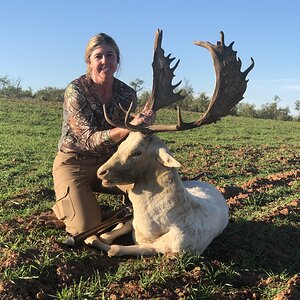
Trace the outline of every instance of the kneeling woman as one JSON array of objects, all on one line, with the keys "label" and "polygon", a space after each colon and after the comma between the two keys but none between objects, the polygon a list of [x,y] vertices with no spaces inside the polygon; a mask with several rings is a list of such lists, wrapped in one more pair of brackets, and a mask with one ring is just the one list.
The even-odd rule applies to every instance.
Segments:
[{"label": "kneeling woman", "polygon": [[[109,117],[116,123],[122,123],[124,119],[124,113],[120,108],[119,103],[124,108],[128,108],[131,102],[136,106],[137,99],[135,91],[123,82],[113,77],[120,64],[120,51],[113,38],[103,33],[101,33],[92,37],[88,43],[85,54],[85,59],[87,66],[87,73],[71,82],[66,89],[64,99],[62,133],[53,167],[54,188],[56,195],[56,202],[52,209],[59,220],[63,221],[66,227],[66,231],[73,235],[77,234],[101,224],[101,210],[98,202],[94,194],[95,191],[101,191],[101,183],[96,174],[97,169],[113,155],[118,145],[129,133],[128,129],[114,128],[105,121],[102,105],[106,105]],[[155,117],[151,110],[140,113],[130,122],[134,125],[144,123],[148,125],[152,123]]]}]

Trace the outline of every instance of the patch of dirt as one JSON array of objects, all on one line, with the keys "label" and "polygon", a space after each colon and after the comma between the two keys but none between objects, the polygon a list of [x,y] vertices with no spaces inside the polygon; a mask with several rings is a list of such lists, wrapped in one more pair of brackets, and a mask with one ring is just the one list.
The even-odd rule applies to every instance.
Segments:
[{"label": "patch of dirt", "polygon": [[292,185],[300,180],[300,170],[295,170],[297,171],[292,171],[284,173],[279,173],[270,175],[264,178],[255,177],[247,182],[241,186],[234,186],[230,185],[222,187],[217,187],[227,200],[227,202],[231,210],[239,208],[243,205],[243,200],[255,193],[259,193],[272,188],[275,186],[283,186]]},{"label": "patch of dirt", "polygon": [[273,222],[277,219],[284,219],[288,218],[290,219],[294,217],[292,216],[295,216],[300,213],[300,199],[297,199],[284,206],[277,207],[276,209],[272,211],[270,215],[264,217],[264,218],[261,219],[268,222]]},{"label": "patch of dirt", "polygon": [[[296,274],[287,281],[287,284],[285,289],[284,289],[276,295],[273,299],[274,300],[281,300],[300,299],[300,273]],[[272,285],[276,280],[276,278],[269,277],[268,279],[262,280],[259,284],[260,288],[261,286],[265,286]]]}]

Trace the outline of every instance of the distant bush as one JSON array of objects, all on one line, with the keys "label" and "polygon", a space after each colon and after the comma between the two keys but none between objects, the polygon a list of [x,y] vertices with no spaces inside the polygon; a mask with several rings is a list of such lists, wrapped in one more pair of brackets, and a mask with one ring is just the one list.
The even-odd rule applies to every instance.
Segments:
[{"label": "distant bush", "polygon": [[11,79],[6,75],[4,76],[0,76],[0,98],[9,100],[20,99],[33,99],[45,101],[63,101],[64,97],[64,89],[57,88],[53,87],[47,87],[40,89],[34,93],[31,88],[25,89],[22,88],[21,83],[22,80],[20,78],[16,79]]},{"label": "distant bush", "polygon": [[247,117],[257,117],[257,111],[254,104],[251,104],[242,102],[237,105],[236,108],[237,115]]},{"label": "distant bush", "polygon": [[63,101],[64,97],[64,89],[57,88],[51,87],[46,87],[42,89],[40,89],[34,94],[34,98],[38,100],[47,101]]},{"label": "distant bush", "polygon": [[14,99],[29,98],[33,98],[33,95],[31,87],[27,90],[22,89],[21,85],[21,81],[22,81],[20,78],[16,79],[10,79],[7,75],[5,76],[0,77],[0,98],[5,99]]},{"label": "distant bush", "polygon": [[257,112],[257,116],[260,118],[267,119],[271,119],[287,121],[291,121],[293,119],[290,115],[290,111],[288,107],[282,108],[278,107],[278,102],[279,104],[280,98],[276,95],[271,103],[267,103],[261,106],[261,107]]}]

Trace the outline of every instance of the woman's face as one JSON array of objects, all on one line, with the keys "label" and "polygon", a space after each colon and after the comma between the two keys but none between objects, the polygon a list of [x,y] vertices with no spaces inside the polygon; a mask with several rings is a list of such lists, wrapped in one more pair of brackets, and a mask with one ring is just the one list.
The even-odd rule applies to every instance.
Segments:
[{"label": "woman's face", "polygon": [[91,53],[90,58],[89,65],[91,72],[91,77],[95,83],[101,83],[105,81],[106,80],[112,79],[113,75],[117,69],[118,64],[117,57],[115,50],[110,46],[105,44],[98,47]]}]

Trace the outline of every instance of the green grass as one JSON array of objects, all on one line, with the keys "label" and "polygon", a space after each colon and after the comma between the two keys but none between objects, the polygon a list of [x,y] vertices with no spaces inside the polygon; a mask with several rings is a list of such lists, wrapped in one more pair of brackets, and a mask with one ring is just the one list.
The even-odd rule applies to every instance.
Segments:
[{"label": "green grass", "polygon": [[[299,238],[300,216],[299,212],[300,190],[300,122],[287,122],[236,117],[227,117],[217,123],[189,131],[173,133],[159,133],[160,137],[165,141],[176,158],[182,165],[180,172],[183,179],[197,177],[227,191],[231,189],[239,189],[228,199],[230,206],[230,223],[222,235],[215,240],[201,256],[183,255],[146,258],[108,258],[105,254],[84,246],[70,249],[59,243],[66,236],[63,231],[46,228],[38,222],[37,217],[41,212],[49,210],[55,201],[51,174],[62,122],[62,103],[24,101],[0,101],[0,293],[1,299],[34,299],[37,295],[53,299],[139,299],[255,299],[271,299],[280,292],[287,293],[288,287],[293,293],[299,292],[299,285],[291,285],[290,280],[300,269]],[[164,110],[158,113],[158,122],[174,123],[176,112],[171,110]],[[100,197],[101,202],[114,208],[120,205],[118,198],[105,195]],[[197,114],[184,112],[184,118],[191,120],[197,118]]]}]

